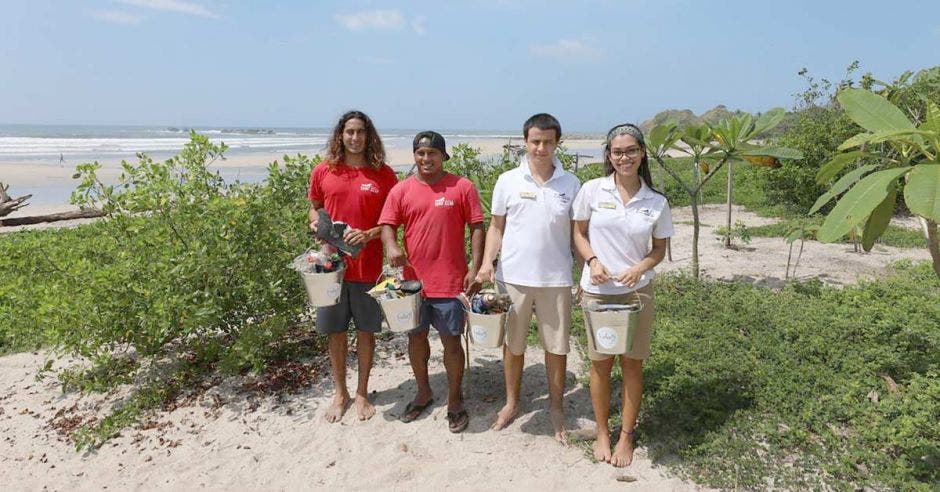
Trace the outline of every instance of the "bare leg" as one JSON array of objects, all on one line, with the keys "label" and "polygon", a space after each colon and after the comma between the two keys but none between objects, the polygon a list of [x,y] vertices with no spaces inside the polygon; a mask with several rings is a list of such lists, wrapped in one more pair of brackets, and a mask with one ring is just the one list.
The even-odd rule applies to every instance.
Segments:
[{"label": "bare leg", "polygon": [[611,463],[618,467],[625,467],[632,463],[634,450],[633,433],[642,399],[643,387],[643,376],[642,367],[643,361],[622,356],[621,363],[623,378],[623,391],[622,428],[619,439],[611,458]]},{"label": "bare leg", "polygon": [[497,414],[496,419],[492,427],[493,430],[500,430],[506,427],[515,419],[519,412],[520,400],[521,382],[524,365],[524,354],[516,355],[509,350],[508,346],[504,345],[503,352],[504,374],[506,393],[506,404]]},{"label": "bare leg", "polygon": [[428,370],[428,363],[430,355],[430,347],[428,339],[428,330],[420,331],[422,332],[409,334],[409,357],[417,385],[417,393],[412,403],[416,405],[424,405],[434,396],[429,383]]},{"label": "bare leg", "polygon": [[590,371],[590,394],[596,422],[597,432],[594,448],[594,458],[600,462],[609,462],[611,458],[611,450],[610,433],[608,424],[610,409],[611,391],[610,380],[614,357],[599,361],[592,361]]},{"label": "bare leg", "polygon": [[566,355],[553,354],[545,352],[545,362],[548,380],[549,390],[549,402],[550,406],[549,411],[555,439],[563,444],[567,444],[567,439],[563,404],[566,370]]},{"label": "bare leg", "polygon": [[334,384],[334,397],[324,416],[325,420],[332,423],[340,421],[350,401],[350,397],[348,391],[346,383],[347,333],[343,331],[336,333],[328,334],[328,348],[331,365],[331,373]]},{"label": "bare leg", "polygon": [[443,360],[448,380],[448,411],[453,412],[458,412],[464,409],[462,391],[461,387],[464,371],[465,354],[461,345],[461,336],[450,336],[441,334],[440,336],[444,350]]},{"label": "bare leg", "polygon": [[354,401],[359,420],[369,420],[375,413],[375,409],[368,397],[368,383],[373,362],[373,357],[375,345],[375,334],[357,330],[358,377],[358,384]]}]

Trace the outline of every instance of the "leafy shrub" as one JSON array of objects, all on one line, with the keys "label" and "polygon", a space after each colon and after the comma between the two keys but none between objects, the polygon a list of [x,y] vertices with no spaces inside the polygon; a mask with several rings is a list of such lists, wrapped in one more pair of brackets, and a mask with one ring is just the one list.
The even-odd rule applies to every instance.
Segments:
[{"label": "leafy shrub", "polygon": [[652,356],[646,363],[646,388],[639,426],[642,444],[648,447],[652,459],[676,462],[686,475],[711,486],[762,489],[768,487],[796,489],[813,488],[857,489],[863,487],[928,490],[940,480],[940,308],[940,284],[927,263],[914,266],[899,263],[897,276],[842,289],[827,288],[816,282],[793,285],[776,294],[744,283],[698,282],[688,276],[663,275],[657,281],[657,317]]},{"label": "leafy shrub", "polygon": [[98,204],[109,213],[108,219],[74,229],[13,233],[0,237],[0,268],[17,273],[0,278],[0,348],[9,349],[48,344],[62,351],[83,356],[95,364],[86,374],[117,366],[114,359],[131,350],[140,362],[169,365],[168,380],[174,379],[174,368],[204,368],[219,365],[230,370],[259,369],[278,352],[277,341],[298,322],[306,301],[297,274],[286,267],[293,257],[307,248],[305,192],[309,173],[319,158],[285,157],[283,165],[272,163],[266,180],[260,184],[226,183],[206,166],[223,154],[224,146],[212,145],[206,137],[194,134],[178,156],[159,163],[142,154],[138,164],[123,163],[124,173],[118,185],[105,185],[96,178],[97,164],[81,164],[77,171],[82,183],[72,197],[80,205]]}]

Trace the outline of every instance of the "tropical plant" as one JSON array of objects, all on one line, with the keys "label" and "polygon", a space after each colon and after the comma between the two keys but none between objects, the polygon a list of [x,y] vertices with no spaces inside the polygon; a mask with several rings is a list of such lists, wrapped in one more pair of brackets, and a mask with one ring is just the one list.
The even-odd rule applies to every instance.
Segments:
[{"label": "tropical plant", "polygon": [[[688,127],[680,132],[674,122],[660,125],[652,129],[647,140],[649,156],[690,196],[693,219],[692,266],[694,276],[699,277],[698,244],[700,229],[699,204],[701,200],[700,194],[703,187],[725,164],[744,163],[760,166],[776,167],[780,165],[779,159],[799,159],[803,156],[798,150],[756,143],[755,138],[780,123],[784,113],[783,109],[775,108],[763,114],[755,121],[750,114],[732,116],[713,125],[707,124]],[[669,151],[678,151],[690,156],[694,172],[692,182],[688,183],[666,163]],[[730,207],[732,175],[729,171],[727,231],[731,231]],[[730,235],[726,240],[726,245],[730,245]]]},{"label": "tropical plant", "polygon": [[819,229],[818,240],[825,242],[836,241],[858,227],[862,228],[862,247],[867,251],[871,249],[876,239],[884,233],[895,210],[898,197],[902,195],[905,204],[911,212],[925,219],[927,227],[927,246],[933,260],[934,271],[940,278],[940,239],[936,226],[940,218],[940,117],[940,106],[930,99],[925,103],[924,122],[918,123],[910,120],[901,109],[883,96],[864,89],[846,88],[839,92],[837,98],[850,118],[865,130],[848,139],[839,146],[840,153],[818,170],[817,179],[821,184],[827,182],[852,163],[863,159],[872,163],[857,168],[841,177],[817,201],[809,213],[815,212],[838,195],[842,195]]},{"label": "tropical plant", "polygon": [[[789,244],[787,262],[785,274],[785,279],[789,279],[791,275],[796,278],[796,273],[806,240],[814,236],[818,230],[818,226],[806,220],[796,220],[792,227],[786,232],[785,241]],[[791,271],[791,264],[793,248],[796,241],[800,242],[799,250]]]}]

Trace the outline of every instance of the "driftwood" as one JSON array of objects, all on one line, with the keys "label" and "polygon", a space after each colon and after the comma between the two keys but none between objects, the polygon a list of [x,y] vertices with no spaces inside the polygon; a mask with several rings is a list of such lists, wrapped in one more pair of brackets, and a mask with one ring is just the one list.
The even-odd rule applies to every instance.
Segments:
[{"label": "driftwood", "polygon": [[107,212],[97,209],[83,209],[80,210],[56,213],[42,215],[0,219],[0,226],[16,226],[76,219],[93,218],[105,216]]},{"label": "driftwood", "polygon": [[0,183],[0,226],[16,226],[75,219],[100,217],[107,214],[100,209],[86,209],[41,215],[10,218],[1,218],[28,205],[27,201],[33,196],[28,195],[12,198],[6,193],[10,186]]},{"label": "driftwood", "polygon": [[27,200],[33,196],[31,195],[20,196],[14,199],[10,197],[7,193],[9,186],[2,183],[0,183],[0,217],[6,216],[15,211],[28,205]]}]

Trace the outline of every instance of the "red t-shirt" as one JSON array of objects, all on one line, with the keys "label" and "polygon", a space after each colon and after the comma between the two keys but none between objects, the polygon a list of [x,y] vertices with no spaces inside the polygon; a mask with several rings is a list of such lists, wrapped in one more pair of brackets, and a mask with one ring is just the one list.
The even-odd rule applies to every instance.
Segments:
[{"label": "red t-shirt", "polygon": [[[308,200],[321,202],[333,220],[345,222],[352,227],[363,230],[375,227],[387,196],[398,181],[395,172],[388,166],[383,164],[379,169],[368,167],[350,167],[341,162],[330,168],[329,162],[325,161],[317,165],[311,173]],[[346,257],[347,269],[344,275],[345,280],[360,282],[375,282],[381,273],[383,256],[381,240],[377,238],[368,242],[355,259]]]},{"label": "red t-shirt", "polygon": [[465,228],[467,224],[482,223],[484,218],[478,193],[472,182],[465,178],[448,173],[433,186],[422,182],[412,176],[397,184],[389,194],[378,223],[394,226],[405,225],[404,240],[409,262],[423,285],[425,298],[453,298],[463,290],[463,280],[468,271],[465,244]]}]

